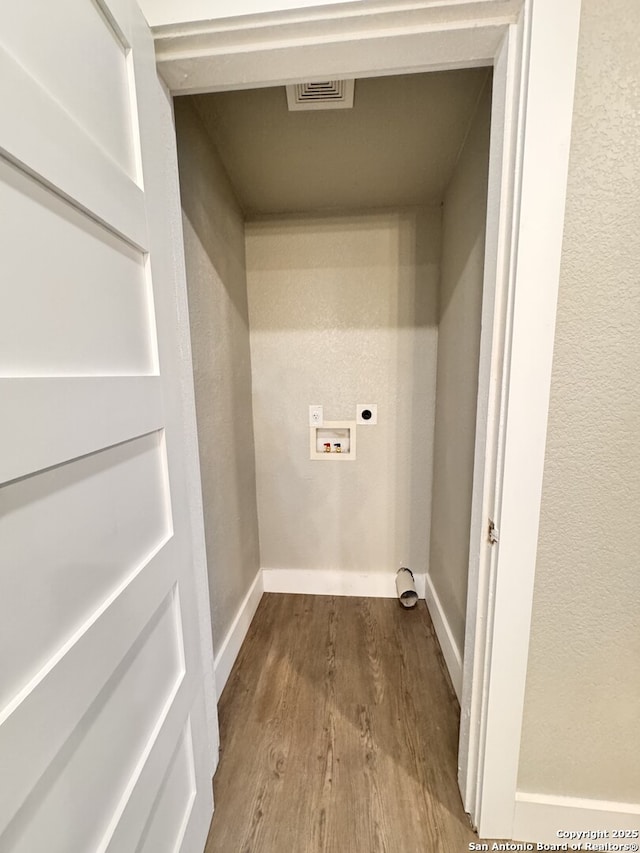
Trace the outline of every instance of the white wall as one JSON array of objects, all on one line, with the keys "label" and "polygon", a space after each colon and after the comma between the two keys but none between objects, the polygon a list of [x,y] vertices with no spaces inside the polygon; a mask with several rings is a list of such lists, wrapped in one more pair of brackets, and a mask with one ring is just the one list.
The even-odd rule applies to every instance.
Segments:
[{"label": "white wall", "polygon": [[460,653],[464,647],[465,615],[467,590],[470,525],[483,282],[491,98],[489,77],[485,86],[466,140],[444,198],[442,229],[442,272],[439,293],[439,317],[433,489],[429,575]]},{"label": "white wall", "polygon": [[232,621],[260,566],[256,503],[253,430],[251,411],[251,381],[243,217],[222,165],[195,110],[187,100],[178,98],[175,107],[186,263],[207,554],[214,641],[214,653],[218,653]]},{"label": "white wall", "polygon": [[[436,346],[436,292],[439,273],[440,209],[410,209],[352,215],[251,222],[246,229],[258,502],[262,566],[270,569],[338,569],[355,572],[394,572],[402,564],[424,572],[428,558]],[[358,427],[356,462],[309,461],[308,404],[324,404],[325,420],[354,419],[356,403],[378,403],[379,425]]]},{"label": "white wall", "polygon": [[137,0],[150,26],[154,27],[168,24],[183,23],[260,13],[337,4],[349,2],[351,0],[180,0]]},{"label": "white wall", "polygon": [[640,5],[634,0],[583,0],[567,204],[529,662],[518,787],[525,791],[640,803],[640,617],[640,524],[640,459],[638,435],[640,420],[640,171],[640,54],[636,40],[640,27]]}]

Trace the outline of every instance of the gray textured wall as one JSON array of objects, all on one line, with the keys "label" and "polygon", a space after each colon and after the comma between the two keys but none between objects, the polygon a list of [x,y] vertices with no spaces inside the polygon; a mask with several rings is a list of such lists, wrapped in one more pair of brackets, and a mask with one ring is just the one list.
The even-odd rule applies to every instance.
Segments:
[{"label": "gray textured wall", "polygon": [[251,379],[243,217],[221,163],[197,114],[189,102],[178,97],[175,106],[189,304],[208,569],[214,640],[214,654],[218,652],[234,617],[260,566],[256,502],[254,448],[251,408]]},{"label": "gray textured wall", "polygon": [[550,411],[519,782],[520,790],[636,803],[640,802],[640,462],[638,427],[640,423],[640,101],[640,4],[635,0],[583,0],[578,67]]},{"label": "gray textured wall", "polygon": [[490,124],[490,80],[485,88],[444,200],[442,230],[442,271],[439,292],[439,314],[433,488],[429,574],[460,652],[464,649],[465,616],[468,576],[470,526],[483,283]]},{"label": "gray textured wall", "polygon": [[[437,326],[436,303],[440,246],[440,210],[430,208],[311,218],[300,218],[250,223],[246,227],[259,517],[262,565],[266,568],[329,569],[372,572],[395,571],[402,564],[423,571],[428,555]],[[378,403],[378,426],[359,426],[357,436],[357,460],[350,462],[309,460],[308,404],[323,404],[325,420],[355,419],[356,403]]]}]

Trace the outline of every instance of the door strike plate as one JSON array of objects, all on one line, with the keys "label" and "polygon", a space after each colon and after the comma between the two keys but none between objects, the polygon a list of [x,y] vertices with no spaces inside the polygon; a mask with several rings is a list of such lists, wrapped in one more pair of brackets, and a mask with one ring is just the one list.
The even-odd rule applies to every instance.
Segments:
[{"label": "door strike plate", "polygon": [[493,520],[489,519],[488,532],[488,539],[491,544],[497,543],[499,540],[499,531],[495,524]]}]

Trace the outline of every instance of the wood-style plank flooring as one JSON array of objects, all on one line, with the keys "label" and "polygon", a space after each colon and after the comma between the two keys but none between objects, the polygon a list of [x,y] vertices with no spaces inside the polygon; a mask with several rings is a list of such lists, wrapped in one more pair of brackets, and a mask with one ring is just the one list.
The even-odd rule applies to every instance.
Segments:
[{"label": "wood-style plank flooring", "polygon": [[397,600],[296,595],[265,594],[220,701],[221,759],[214,781],[215,811],[205,853],[460,853],[478,840],[463,810],[456,780],[459,709],[424,601],[412,610],[403,610]]}]

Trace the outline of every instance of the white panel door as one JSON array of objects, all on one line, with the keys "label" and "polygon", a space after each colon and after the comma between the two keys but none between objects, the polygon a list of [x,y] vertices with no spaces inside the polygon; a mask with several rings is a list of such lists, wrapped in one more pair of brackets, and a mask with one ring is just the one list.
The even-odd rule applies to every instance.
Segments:
[{"label": "white panel door", "polygon": [[217,724],[211,708],[212,658],[204,610],[203,549],[184,282],[181,276],[175,152],[169,100],[156,77],[152,38],[133,0],[21,0],[0,11],[0,852],[5,853],[76,853],[140,851],[202,853],[213,808],[211,779],[217,746]]}]

